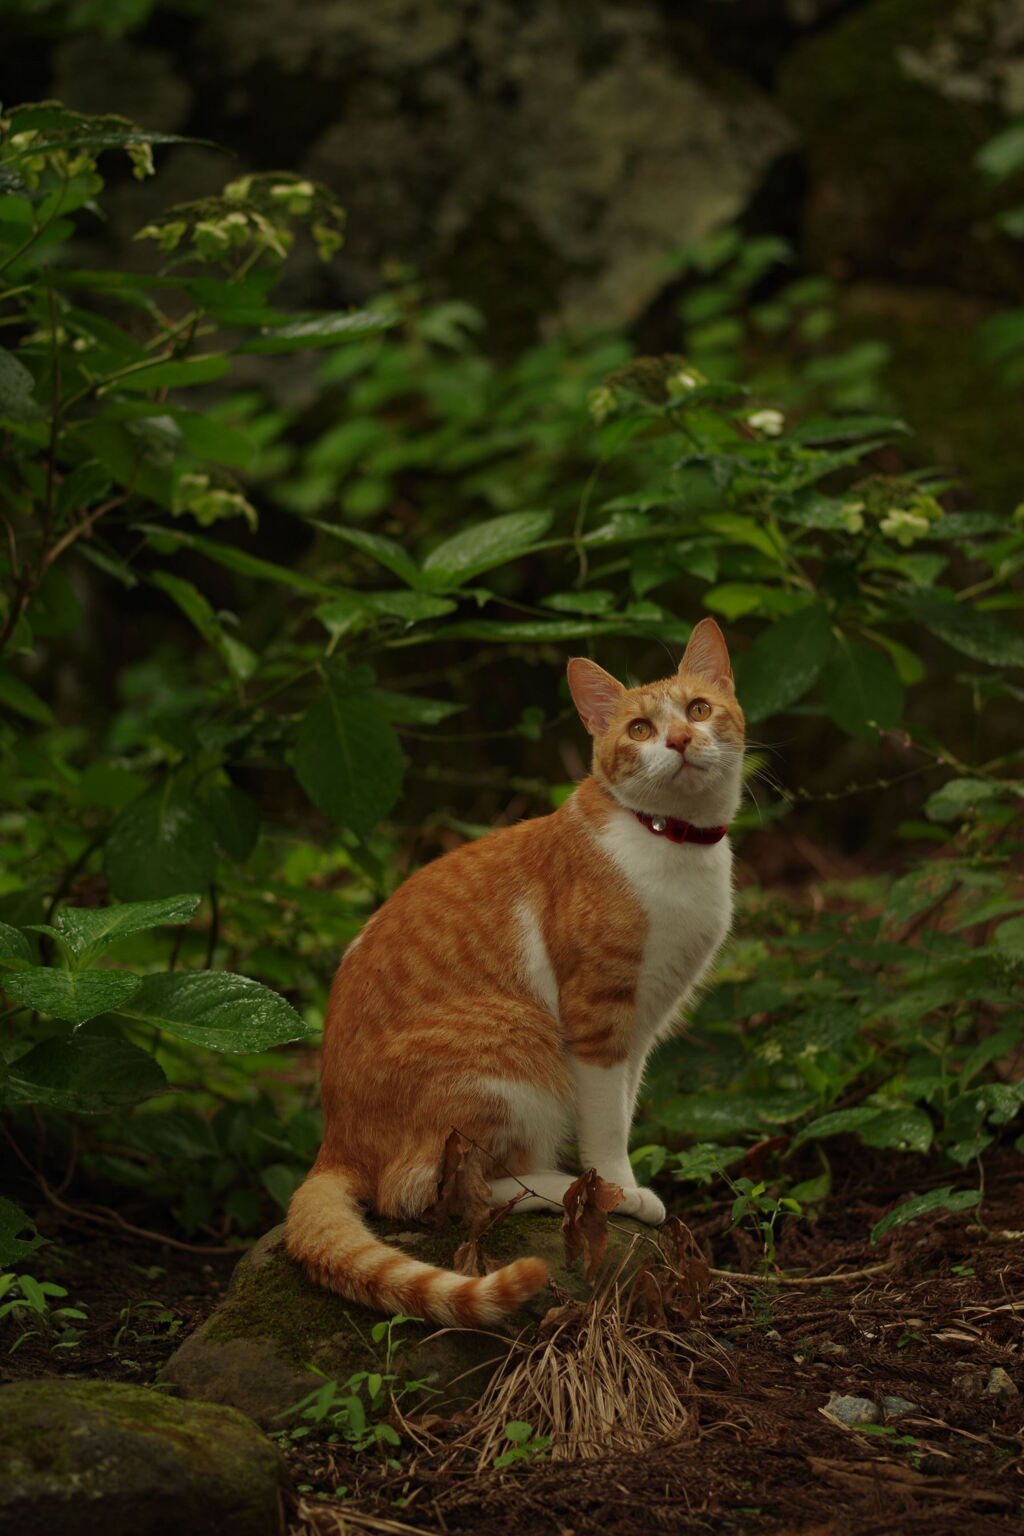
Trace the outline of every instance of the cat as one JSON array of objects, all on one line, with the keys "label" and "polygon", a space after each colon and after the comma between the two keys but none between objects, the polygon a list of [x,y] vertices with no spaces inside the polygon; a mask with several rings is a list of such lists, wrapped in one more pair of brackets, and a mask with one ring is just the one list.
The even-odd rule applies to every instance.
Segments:
[{"label": "cat", "polygon": [[415,1218],[436,1199],[443,1146],[453,1128],[492,1157],[495,1205],[529,1190],[516,1209],[556,1211],[574,1176],[558,1167],[559,1148],[574,1121],[580,1162],[625,1192],[617,1212],[656,1226],[666,1218],[663,1203],[651,1189],[638,1187],[628,1156],[628,1134],[645,1062],[654,1045],[672,1030],[682,1001],[705,973],[732,924],[731,851],[724,833],[740,802],[744,728],[724,638],[708,617],[696,625],[674,677],[629,689],[587,658],[568,662],[569,691],[593,743],[593,771],[554,813],[506,827],[452,851],[412,875],[377,911],[347,948],[332,988],[326,1015],[321,1071],[325,1134],[314,1168],[292,1198],[286,1220],[285,1248],[316,1283],[379,1311],[404,1313],[445,1325],[491,1324],[524,1303],[548,1278],[544,1262],[525,1256],[482,1278],[461,1276],[407,1257],[366,1228],[360,1206],[390,1217]]}]

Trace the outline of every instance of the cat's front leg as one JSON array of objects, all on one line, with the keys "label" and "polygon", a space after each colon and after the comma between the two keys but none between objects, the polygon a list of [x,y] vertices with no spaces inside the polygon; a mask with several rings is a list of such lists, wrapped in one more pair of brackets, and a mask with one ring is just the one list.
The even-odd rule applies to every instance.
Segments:
[{"label": "cat's front leg", "polygon": [[605,1067],[571,1058],[571,1067],[575,1090],[577,1128],[580,1163],[583,1168],[595,1167],[601,1178],[621,1186],[625,1194],[624,1202],[617,1208],[619,1214],[631,1216],[648,1224],[657,1225],[665,1220],[666,1212],[662,1201],[652,1190],[638,1186],[628,1154],[628,1140],[633,1108],[635,1074],[628,1059]]}]

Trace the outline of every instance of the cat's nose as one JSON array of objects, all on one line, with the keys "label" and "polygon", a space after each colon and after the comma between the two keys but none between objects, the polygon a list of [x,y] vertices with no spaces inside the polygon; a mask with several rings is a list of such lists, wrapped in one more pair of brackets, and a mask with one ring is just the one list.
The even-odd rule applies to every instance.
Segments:
[{"label": "cat's nose", "polygon": [[666,736],[666,745],[673,750],[677,751],[685,758],[686,750],[693,739],[691,733],[673,733]]}]

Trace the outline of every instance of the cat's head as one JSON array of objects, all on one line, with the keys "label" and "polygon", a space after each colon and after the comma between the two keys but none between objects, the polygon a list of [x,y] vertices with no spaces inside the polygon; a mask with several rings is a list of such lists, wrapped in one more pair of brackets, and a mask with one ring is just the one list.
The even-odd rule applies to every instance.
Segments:
[{"label": "cat's head", "polygon": [[728,823],[739,803],[744,739],[744,716],[735,696],[728,651],[716,621],[706,617],[695,626],[675,676],[634,688],[627,688],[587,658],[573,658],[568,665],[569,688],[584,725],[594,739],[593,772],[627,808],[708,824]]}]

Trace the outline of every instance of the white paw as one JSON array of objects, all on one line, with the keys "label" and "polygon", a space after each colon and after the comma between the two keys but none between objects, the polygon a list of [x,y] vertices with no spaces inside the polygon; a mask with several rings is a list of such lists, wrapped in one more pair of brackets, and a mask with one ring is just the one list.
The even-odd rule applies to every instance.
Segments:
[{"label": "white paw", "polygon": [[613,1214],[629,1216],[649,1225],[659,1225],[666,1220],[666,1208],[658,1196],[651,1189],[640,1187],[626,1188],[624,1201],[618,1206]]}]

